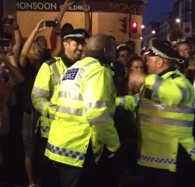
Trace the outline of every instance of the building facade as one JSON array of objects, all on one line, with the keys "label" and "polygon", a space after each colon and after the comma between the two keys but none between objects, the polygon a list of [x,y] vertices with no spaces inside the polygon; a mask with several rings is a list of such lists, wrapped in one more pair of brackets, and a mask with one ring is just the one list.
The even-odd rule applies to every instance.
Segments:
[{"label": "building facade", "polygon": [[169,21],[169,26],[170,24],[169,31],[169,37],[170,41],[177,41],[183,38],[183,21],[181,17],[182,13],[182,9],[181,8],[182,4],[181,0],[179,0],[175,3],[174,3],[172,7],[171,6]]},{"label": "building facade", "polygon": [[170,13],[168,13],[160,19],[160,24],[159,39],[162,40],[170,40]]},{"label": "building facade", "polygon": [[[181,27],[181,22],[182,24],[181,20],[182,21],[180,17],[179,18],[180,13],[179,15],[180,3],[180,1],[178,1],[171,7],[169,19],[170,28],[169,26],[170,32],[173,30]],[[180,21],[177,21],[178,20]]]},{"label": "building facade", "polygon": [[175,3],[174,3],[170,10],[170,11],[167,15],[163,16],[160,20],[160,31],[159,38],[164,40],[164,39],[173,41],[178,38],[182,38],[184,39],[188,37],[195,37],[195,22],[192,20],[195,20],[195,0],[179,0]]},{"label": "building facade", "polygon": [[[141,27],[142,23],[142,14],[144,10],[147,5],[147,1],[111,0],[89,0],[89,10],[91,17],[91,26],[92,24],[91,34],[102,33],[114,36],[118,43],[122,43],[126,42],[130,40],[136,44],[136,52],[140,54],[141,46],[141,35],[142,31]],[[0,9],[1,16],[6,16],[10,13],[17,17],[17,22],[19,23],[22,34],[24,38],[28,37],[39,21],[43,19],[47,20],[51,20],[55,19],[63,4],[65,0],[8,0],[2,0],[0,4]],[[75,4],[68,8],[64,16],[62,21],[62,25],[67,22],[71,23],[75,28],[85,28],[85,15],[82,8],[81,4],[75,1]],[[50,43],[49,41],[52,29],[48,28],[41,33],[40,34],[45,36],[48,41],[48,46]],[[126,32],[121,32],[121,20],[125,18],[126,20],[126,25],[127,27]],[[137,29],[136,33],[132,33],[131,26],[132,21],[137,23]],[[1,27],[0,30],[4,30]]]},{"label": "building facade", "polygon": [[[188,35],[195,36],[195,22],[192,20],[195,20],[195,1],[193,0],[180,0],[182,5],[182,14],[181,16],[183,23],[189,23],[189,24],[191,28],[190,34]],[[185,24],[183,24],[183,30],[185,30]]]},{"label": "building facade", "polygon": [[159,39],[160,29],[160,22],[158,21],[152,21],[147,25],[146,25],[144,30],[143,31],[142,36],[143,40],[142,44],[144,48],[145,45],[147,47],[149,44],[151,40],[151,39],[155,38]]},{"label": "building facade", "polygon": [[[142,15],[143,11],[147,5],[147,2],[143,1],[131,1],[125,0],[121,1],[111,0],[91,0],[89,4],[90,13],[91,17],[92,30],[92,34],[103,33],[109,35],[113,35],[118,43],[122,43],[127,42],[130,38],[136,45],[136,52],[139,53],[141,49],[141,35]],[[17,0],[16,6],[17,8],[17,15],[18,21],[22,29],[22,33],[24,37],[28,37],[32,30],[38,22],[42,19],[54,19],[65,1],[63,0],[34,0],[33,2],[28,0]],[[78,3],[76,3],[67,10],[63,18],[62,23],[63,24],[67,22],[71,23],[75,28],[85,28],[85,15],[83,11],[82,6]],[[120,20],[126,20],[127,27],[126,32],[120,32]],[[130,22],[136,22],[138,26],[136,33],[131,33]],[[43,34],[48,40],[51,33],[51,29],[47,29]],[[30,24],[28,23],[30,18]]]}]

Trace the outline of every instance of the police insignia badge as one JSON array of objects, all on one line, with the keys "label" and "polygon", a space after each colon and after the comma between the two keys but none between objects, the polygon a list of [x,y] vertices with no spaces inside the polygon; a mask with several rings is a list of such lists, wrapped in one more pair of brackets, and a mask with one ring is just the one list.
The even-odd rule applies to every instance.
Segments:
[{"label": "police insignia badge", "polygon": [[67,70],[63,77],[62,81],[69,80],[74,80],[79,70],[79,68],[75,68]]}]

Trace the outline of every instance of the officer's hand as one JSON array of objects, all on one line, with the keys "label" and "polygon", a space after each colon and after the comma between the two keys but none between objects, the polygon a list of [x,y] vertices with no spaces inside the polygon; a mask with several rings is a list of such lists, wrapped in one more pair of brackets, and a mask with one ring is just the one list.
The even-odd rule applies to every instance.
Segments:
[{"label": "officer's hand", "polygon": [[145,78],[146,75],[142,73],[138,72],[131,72],[129,75],[128,82],[128,86],[131,87],[139,88],[144,84]]},{"label": "officer's hand", "polygon": [[117,152],[112,152],[114,153],[109,154],[108,158],[115,158],[117,156]]}]

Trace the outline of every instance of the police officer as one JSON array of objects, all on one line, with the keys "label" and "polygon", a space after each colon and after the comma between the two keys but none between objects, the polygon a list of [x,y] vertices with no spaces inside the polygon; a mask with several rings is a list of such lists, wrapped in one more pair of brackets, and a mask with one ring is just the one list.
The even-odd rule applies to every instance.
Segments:
[{"label": "police officer", "polygon": [[[183,74],[174,68],[175,63],[184,63],[184,60],[180,59],[175,51],[168,46],[154,39],[152,46],[146,53],[146,57],[149,75],[146,76],[142,74],[134,72],[130,75],[129,82],[130,86],[139,87],[143,85],[141,91],[138,106],[138,111],[137,115],[141,133],[140,146],[140,156],[138,161],[140,172],[140,176],[142,180],[141,187],[157,187],[190,186],[190,181],[193,177],[190,178],[189,166],[195,158],[195,147],[194,138],[192,134],[193,128],[194,111],[193,110],[193,102],[194,94],[193,87]],[[129,108],[134,109],[137,103],[137,98],[132,97],[128,100],[129,104]]]},{"label": "police officer", "polygon": [[51,163],[46,159],[42,157],[44,152],[50,128],[51,122],[54,118],[55,108],[52,101],[56,99],[54,93],[57,87],[58,82],[60,78],[66,70],[66,69],[72,65],[81,58],[83,51],[83,47],[85,44],[85,38],[83,34],[77,29],[72,31],[63,35],[63,43],[64,51],[60,57],[55,57],[43,63],[36,77],[33,88],[31,96],[33,105],[36,110],[41,114],[37,122],[36,131],[36,137],[41,137],[34,144],[38,144],[41,149],[40,155],[42,159],[40,160],[42,175],[42,186],[57,186],[58,180],[57,172]]},{"label": "police officer", "polygon": [[34,107],[41,115],[38,121],[37,126],[38,127],[40,127],[40,131],[41,137],[46,138],[47,140],[50,127],[50,120],[54,120],[55,109],[53,106],[52,102],[52,98],[58,82],[60,78],[66,70],[69,67],[75,63],[75,61],[79,60],[81,58],[83,51],[83,47],[85,43],[85,37],[82,32],[80,34],[80,29],[76,29],[66,34],[63,37],[63,41],[64,53],[59,57],[55,57],[45,62],[41,67],[37,75],[32,92],[31,99],[32,97],[32,102]]},{"label": "police officer", "polygon": [[114,60],[115,56],[115,49],[108,36],[101,34],[97,34],[90,38],[87,45],[87,52],[86,57],[82,60],[77,62],[67,70],[62,79],[59,90],[55,119],[52,123],[45,155],[50,159],[56,162],[58,167],[61,181],[61,187],[75,187],[79,186],[92,187],[94,186],[94,177],[96,165],[101,155],[101,154],[104,143],[110,152],[109,158],[114,157],[120,145],[119,138],[115,128],[112,116],[115,110],[115,93],[112,75],[112,72],[109,66],[110,62]]}]

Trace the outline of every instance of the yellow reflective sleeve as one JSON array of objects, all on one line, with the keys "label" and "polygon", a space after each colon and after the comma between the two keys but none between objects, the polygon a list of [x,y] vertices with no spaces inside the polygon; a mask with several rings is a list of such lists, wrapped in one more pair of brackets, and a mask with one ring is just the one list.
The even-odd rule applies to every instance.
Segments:
[{"label": "yellow reflective sleeve", "polygon": [[129,95],[120,97],[116,97],[115,102],[116,107],[123,107],[125,110],[134,111],[134,110],[138,103],[139,97],[139,95],[137,94],[133,96]]},{"label": "yellow reflective sleeve", "polygon": [[153,90],[154,93],[158,93],[159,99],[160,97],[161,102],[166,104],[169,106],[177,104],[180,104],[184,100],[186,96],[186,92],[183,87],[179,87],[175,82],[173,79],[165,79],[157,75],[152,75],[154,74],[146,76],[145,82],[145,86],[146,88],[148,87]]},{"label": "yellow reflective sleeve", "polygon": [[95,68],[86,76],[85,77],[83,84],[83,98],[85,103],[86,111],[85,115],[88,120],[90,125],[91,125],[92,131],[92,135],[96,137],[96,139],[100,140],[102,144],[105,144],[110,151],[113,152],[117,150],[119,148],[120,144],[118,135],[116,130],[114,126],[114,122],[112,116],[112,115],[115,110],[115,95],[114,84],[112,78],[111,70],[108,68],[102,66],[97,68]]},{"label": "yellow reflective sleeve", "polygon": [[50,104],[48,108],[49,112],[49,114],[51,114],[55,115],[57,104],[58,96],[60,87],[60,83],[59,82],[56,86],[54,93],[50,101]]},{"label": "yellow reflective sleeve", "polygon": [[44,63],[43,63],[36,77],[32,91],[31,95],[32,103],[34,107],[37,111],[41,113],[41,115],[46,116],[47,118],[48,114],[48,109],[50,102],[50,94],[52,89],[51,86],[52,85],[51,82],[53,81],[52,78],[52,73],[50,68],[48,64]]}]

